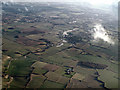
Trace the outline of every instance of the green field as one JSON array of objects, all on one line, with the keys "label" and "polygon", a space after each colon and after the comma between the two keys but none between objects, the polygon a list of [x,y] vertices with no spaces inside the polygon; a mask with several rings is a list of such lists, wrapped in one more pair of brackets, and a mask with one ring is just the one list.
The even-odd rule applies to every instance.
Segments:
[{"label": "green field", "polygon": [[46,74],[44,75],[48,78],[46,79],[52,81],[66,85],[69,81],[69,78],[62,76],[55,72],[49,72]]},{"label": "green field", "polygon": [[32,73],[35,74],[40,74],[38,75],[44,74],[48,71],[40,68],[35,68]]},{"label": "green field", "polygon": [[25,84],[26,85],[28,80],[24,77],[16,77],[16,79],[15,77],[10,85],[10,88],[25,88]]},{"label": "green field", "polygon": [[98,80],[100,80],[104,82],[105,83],[105,87],[110,88],[118,88],[118,73],[114,73],[114,72],[107,70],[98,70],[98,72],[100,75],[98,78]]},{"label": "green field", "polygon": [[8,73],[9,75],[14,77],[17,76],[28,76],[31,71],[30,64],[31,66],[33,62],[28,60],[16,59],[18,60],[13,60],[11,63],[9,68],[8,69],[7,75]]},{"label": "green field", "polygon": [[65,85],[54,82],[47,80],[46,80],[42,86],[39,88],[58,88],[59,90],[59,88],[63,89],[65,86]]},{"label": "green field", "polygon": [[27,86],[27,88],[32,88],[37,87],[35,88],[40,88],[46,78],[47,77],[45,77],[41,75],[37,75],[31,74],[31,79]]}]

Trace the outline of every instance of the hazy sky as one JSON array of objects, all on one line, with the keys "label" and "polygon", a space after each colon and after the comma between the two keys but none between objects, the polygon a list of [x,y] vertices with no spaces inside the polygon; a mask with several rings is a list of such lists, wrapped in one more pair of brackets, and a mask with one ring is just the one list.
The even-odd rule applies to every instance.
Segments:
[{"label": "hazy sky", "polygon": [[93,5],[101,5],[99,4],[103,5],[106,4],[111,5],[113,3],[120,1],[120,0],[0,0],[1,1],[5,1],[18,2],[87,2]]},{"label": "hazy sky", "polygon": [[116,1],[120,1],[120,0],[0,0],[1,1],[10,1],[23,2],[27,2],[25,1],[30,2],[28,1],[33,2],[78,2],[85,1],[90,2],[94,2],[97,3],[95,2],[101,3],[102,2],[107,3],[105,2],[110,3]]}]

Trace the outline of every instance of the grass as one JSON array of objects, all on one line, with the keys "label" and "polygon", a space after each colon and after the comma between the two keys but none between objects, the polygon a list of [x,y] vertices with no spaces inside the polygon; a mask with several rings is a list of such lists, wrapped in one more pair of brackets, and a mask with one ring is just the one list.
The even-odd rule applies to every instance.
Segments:
[{"label": "grass", "polygon": [[118,70],[118,65],[110,62],[109,60],[102,58],[94,56],[88,55],[79,55],[78,57],[80,61],[87,61],[100,64],[104,64],[108,66],[108,69],[113,70],[111,71],[117,72]]},{"label": "grass", "polygon": [[28,88],[40,88],[46,78],[47,77],[45,77],[41,75],[33,75],[32,73],[31,79],[27,87]]},{"label": "grass", "polygon": [[78,66],[75,68],[74,67],[74,71],[77,73],[81,74],[86,77],[88,75],[94,75],[95,72],[97,72],[93,69],[85,68]]},{"label": "grass", "polygon": [[54,72],[60,75],[63,75],[65,72],[64,68],[61,67]]},{"label": "grass", "polygon": [[52,55],[57,54],[55,53],[59,52],[60,49],[56,47],[52,47],[48,49],[44,52],[42,53],[45,54],[41,57],[45,58]]},{"label": "grass", "polygon": [[44,22],[40,23],[39,23],[36,25],[34,26],[36,27],[40,30],[50,30],[52,28],[52,24],[48,23],[42,23]]},{"label": "grass", "polygon": [[2,53],[8,55],[12,57],[17,57],[15,54],[16,50],[17,51],[21,52],[21,54],[25,54],[29,52],[28,50],[32,51],[36,49],[34,48],[29,46],[25,46],[17,43],[13,41],[7,39],[3,39],[3,44],[4,42],[3,47],[3,51],[4,49],[9,51],[4,52]]},{"label": "grass", "polygon": [[42,68],[46,65],[48,64],[43,62],[38,61],[36,62],[32,65],[32,67],[37,68]]},{"label": "grass", "polygon": [[59,66],[69,65],[67,64],[71,62],[74,61],[68,58],[65,58],[63,55],[59,54],[54,54],[54,55],[46,57],[44,60],[44,62],[47,62],[52,64],[61,65]]},{"label": "grass", "polygon": [[100,80],[104,82],[105,83],[105,87],[110,88],[118,88],[118,74],[108,70],[98,70],[98,72],[100,75],[98,78],[98,80]]},{"label": "grass", "polygon": [[84,75],[77,73],[75,74],[74,74],[72,78],[74,79],[81,80],[82,80],[86,77]]},{"label": "grass", "polygon": [[51,71],[56,71],[59,67],[59,66],[52,64],[48,64],[44,66],[43,69]]},{"label": "grass", "polygon": [[33,62],[29,60],[25,60],[17,59],[18,60],[13,60],[11,63],[7,73],[9,73],[7,74],[14,77],[17,76],[26,76],[30,73],[31,69],[30,67]]},{"label": "grass", "polygon": [[[100,64],[105,64],[109,67],[110,67],[114,68],[112,69],[117,68],[115,64],[113,66],[113,62],[112,64],[109,60],[95,56],[89,55],[80,55],[82,54],[77,55],[76,53],[71,54],[73,53],[70,54],[68,51],[67,54],[63,51],[61,51],[65,53],[61,53],[61,52],[47,57],[43,60],[46,62],[52,63],[51,62],[54,64],[60,65],[61,67],[61,65],[64,66],[64,65],[73,66],[75,67],[77,65],[77,61],[82,61],[87,61]],[[74,65],[71,64],[74,63]],[[76,60],[76,61],[72,61],[75,60]]]},{"label": "grass", "polygon": [[95,63],[104,64],[108,65],[108,67],[113,66],[114,67],[118,65],[113,63],[112,63],[108,60],[104,58],[99,57],[90,55],[80,55],[82,54],[77,55],[76,53],[76,55],[72,54],[74,55],[70,54],[72,56],[73,56],[74,59],[80,61],[87,61]]},{"label": "grass", "polygon": [[104,64],[108,66],[107,69],[108,69],[117,73],[118,71],[118,64],[117,63],[113,63],[109,60],[108,60],[105,58],[103,58],[91,55],[83,55],[79,54],[76,52],[70,52],[66,51],[64,52],[68,53],[68,55],[72,57],[69,57],[75,60],[82,61],[86,61],[100,64]]},{"label": "grass", "polygon": [[68,83],[69,82],[69,78],[62,76],[57,73],[53,72],[48,72],[48,73],[44,75],[49,78],[46,79],[52,81],[59,83],[64,84],[64,85]]},{"label": "grass", "polygon": [[[103,48],[104,47],[106,47],[106,49],[102,48],[101,49],[102,45],[101,47],[90,46],[89,50],[90,49],[94,51],[96,51],[100,53],[105,52],[103,53],[110,56],[108,57],[112,56],[115,56],[116,58],[117,52],[116,54],[117,50],[117,46],[113,46],[109,48],[108,47],[110,46],[106,45],[103,44]],[[100,44],[96,45],[99,46],[99,45]]]},{"label": "grass", "polygon": [[54,82],[47,80],[46,80],[42,86],[39,88],[59,88],[57,89],[62,88],[60,89],[65,88],[65,85]]},{"label": "grass", "polygon": [[47,70],[39,68],[35,68],[32,73],[34,74],[38,74],[41,75],[47,72]]},{"label": "grass", "polygon": [[24,77],[15,77],[10,85],[10,88],[25,88],[25,84],[26,85],[28,80]]},{"label": "grass", "polygon": [[[69,46],[69,44],[65,44],[62,46],[58,48],[58,47],[55,46],[51,47],[44,52],[43,52],[43,55],[41,57],[45,58],[49,56],[54,56],[56,53],[58,56],[60,56],[65,54],[59,54],[59,52],[64,51],[64,49],[66,49]],[[57,53],[58,53],[58,54]]]},{"label": "grass", "polygon": [[36,40],[40,40],[38,39],[42,38],[41,34],[33,34],[31,35],[27,35],[26,37],[30,39]]}]

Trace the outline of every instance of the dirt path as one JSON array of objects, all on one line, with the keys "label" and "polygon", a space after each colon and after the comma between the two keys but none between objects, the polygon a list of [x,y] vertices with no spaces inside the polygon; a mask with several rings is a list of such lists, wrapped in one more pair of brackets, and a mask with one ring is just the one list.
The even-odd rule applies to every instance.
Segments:
[{"label": "dirt path", "polygon": [[6,88],[10,88],[10,84],[13,80],[13,77],[10,77],[10,81],[8,83],[7,81],[8,87]]}]

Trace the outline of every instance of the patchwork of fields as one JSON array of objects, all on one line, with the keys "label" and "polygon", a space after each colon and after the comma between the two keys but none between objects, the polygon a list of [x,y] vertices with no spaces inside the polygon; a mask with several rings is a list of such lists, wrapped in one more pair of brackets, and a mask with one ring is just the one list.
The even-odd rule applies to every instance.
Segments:
[{"label": "patchwork of fields", "polygon": [[[60,89],[67,88],[105,88],[103,89],[110,88],[117,88],[119,79],[118,74],[118,70],[117,49],[117,44],[113,45],[110,44],[101,40],[99,42],[95,42],[91,41],[93,38],[89,31],[94,27],[94,23],[100,19],[105,20],[101,23],[106,26],[106,28],[111,30],[108,24],[110,17],[113,21],[114,17],[109,16],[105,19],[106,14],[102,11],[100,12],[96,9],[80,6],[74,6],[74,7],[70,4],[54,3],[50,3],[48,6],[48,3],[33,3],[32,5],[29,3],[18,3],[14,4],[10,3],[6,4],[3,3],[3,37],[2,42],[3,40],[2,46],[3,44],[2,51],[3,52],[2,59],[2,66],[3,88],[62,88]],[[115,25],[110,24],[112,28],[116,29]],[[117,36],[115,36],[113,40],[117,42]],[[93,14],[98,14],[98,17],[97,17]],[[27,7],[28,11],[25,10],[25,7]],[[114,31],[115,34],[118,31]],[[78,7],[81,8],[79,11]],[[84,11],[84,16],[83,14]]]}]

